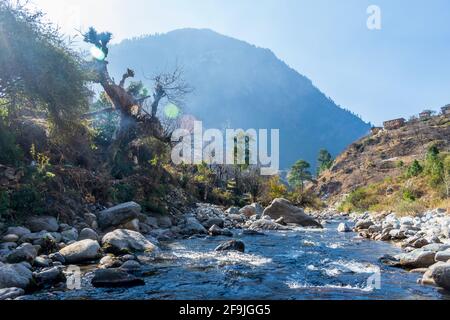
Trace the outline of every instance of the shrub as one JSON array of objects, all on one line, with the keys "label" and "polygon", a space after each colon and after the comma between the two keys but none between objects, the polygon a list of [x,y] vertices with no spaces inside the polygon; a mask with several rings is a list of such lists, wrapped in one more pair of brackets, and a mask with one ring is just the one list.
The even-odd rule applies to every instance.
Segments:
[{"label": "shrub", "polygon": [[20,214],[27,214],[27,215],[32,213],[37,214],[41,214],[45,212],[45,203],[44,199],[42,195],[34,186],[30,185],[23,185],[17,190],[11,193],[10,204],[11,209]]},{"label": "shrub", "polygon": [[414,161],[408,168],[406,172],[406,174],[407,178],[416,177],[420,175],[423,171],[423,168],[419,161],[415,160]]},{"label": "shrub", "polygon": [[2,218],[7,212],[10,206],[10,203],[9,196],[6,190],[0,190],[0,218]]},{"label": "shrub", "polygon": [[136,188],[133,186],[129,184],[125,183],[120,183],[110,188],[109,194],[112,200],[117,203],[122,203],[126,202],[133,201],[136,195]]},{"label": "shrub", "polygon": [[0,120],[0,163],[4,164],[13,165],[18,165],[23,159],[23,153],[19,146],[15,142],[15,137],[3,122],[1,118]]}]

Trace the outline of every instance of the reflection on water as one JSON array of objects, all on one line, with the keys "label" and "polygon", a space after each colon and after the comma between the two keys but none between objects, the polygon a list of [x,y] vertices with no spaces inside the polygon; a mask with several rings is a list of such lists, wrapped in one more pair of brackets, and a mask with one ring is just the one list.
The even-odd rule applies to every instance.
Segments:
[{"label": "reflection on water", "polygon": [[[263,236],[236,236],[246,243],[246,255],[236,252],[214,253],[215,246],[228,239],[224,238],[192,239],[163,244],[163,249],[159,258],[148,265],[140,275],[145,277],[146,286],[129,289],[95,289],[89,286],[89,273],[84,280],[82,290],[69,292],[37,295],[33,298],[44,299],[183,299],[189,300],[206,299],[333,299],[441,299],[446,298],[436,288],[420,286],[415,282],[420,275],[384,266],[377,259],[385,254],[396,254],[400,250],[389,244],[364,240],[352,233],[344,234],[336,232],[337,223],[330,223],[325,230],[310,230],[301,228],[288,232],[271,232]],[[380,288],[374,287],[368,280],[379,273],[381,278]]]}]

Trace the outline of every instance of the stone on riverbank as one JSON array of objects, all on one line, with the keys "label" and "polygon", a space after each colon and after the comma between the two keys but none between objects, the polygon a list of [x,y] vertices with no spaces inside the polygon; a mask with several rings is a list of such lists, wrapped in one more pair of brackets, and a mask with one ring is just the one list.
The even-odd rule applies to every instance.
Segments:
[{"label": "stone on riverbank", "polygon": [[29,286],[32,279],[32,272],[23,264],[4,264],[0,262],[0,289],[9,288],[14,288],[14,287],[18,288],[25,289]]},{"label": "stone on riverbank", "polygon": [[435,257],[436,262],[448,262],[450,259],[450,249],[445,249],[447,250],[437,252],[437,253]]},{"label": "stone on riverbank", "polygon": [[78,241],[87,240],[99,241],[98,240],[99,238],[97,233],[93,230],[89,228],[85,228],[79,232]]},{"label": "stone on riverbank", "polygon": [[102,244],[103,248],[107,253],[120,254],[124,254],[136,252],[153,252],[158,248],[143,236],[143,235],[137,232],[129,230],[122,229],[118,229],[105,235],[102,240]]},{"label": "stone on riverbank", "polygon": [[19,236],[19,238],[27,234],[31,233],[32,232],[28,229],[23,227],[9,227],[7,230],[6,235],[15,235]]},{"label": "stone on riverbank", "polygon": [[32,264],[38,253],[35,247],[29,243],[25,243],[15,249],[8,255],[6,259],[8,263],[15,264],[13,263],[27,262],[31,264]]},{"label": "stone on riverbank", "polygon": [[57,232],[59,229],[59,225],[56,218],[55,217],[47,216],[44,216],[40,217],[32,217],[28,219],[27,224],[27,225],[31,231],[32,232],[39,232],[43,231],[52,232]]},{"label": "stone on riverbank", "polygon": [[436,267],[432,272],[432,277],[436,284],[436,285],[449,291],[450,291],[450,263],[446,263]]},{"label": "stone on riverbank", "polygon": [[5,300],[12,300],[25,294],[25,292],[23,289],[19,288],[7,288],[5,289],[0,289],[0,301]]},{"label": "stone on riverbank", "polygon": [[245,244],[241,241],[236,240],[232,240],[221,244],[214,250],[217,251],[238,251],[244,253],[245,251]]},{"label": "stone on riverbank", "polygon": [[324,228],[321,224],[311,217],[304,213],[302,209],[295,206],[289,201],[285,199],[280,198],[274,200],[271,205],[264,210],[263,215],[271,217],[273,219],[277,219],[283,217],[286,223],[296,224],[305,227],[309,227]]},{"label": "stone on riverbank", "polygon": [[182,229],[183,234],[190,235],[203,234],[207,234],[207,231],[203,225],[194,217],[187,217],[185,223],[184,227]]},{"label": "stone on riverbank", "polygon": [[417,249],[407,253],[401,254],[397,256],[399,260],[399,266],[405,268],[412,268],[410,269],[419,268],[425,268],[429,267],[435,263],[435,259],[436,253],[431,251],[427,251],[422,249]]},{"label": "stone on riverbank", "polygon": [[127,202],[129,203],[124,203],[114,207],[105,210],[101,212],[98,217],[98,223],[100,228],[104,230],[111,227],[115,227],[121,225],[138,218],[139,214],[141,211],[141,206],[134,202]]},{"label": "stone on riverbank", "polygon": [[124,287],[126,288],[145,285],[144,280],[131,275],[125,271],[116,269],[103,269],[95,271],[94,276],[91,283],[94,287],[99,288],[115,288]]},{"label": "stone on riverbank", "polygon": [[98,259],[101,255],[101,248],[98,241],[89,240],[85,240],[79,241],[67,246],[59,251],[59,252],[64,258],[66,264],[74,264],[88,262]]},{"label": "stone on riverbank", "polygon": [[58,267],[51,267],[53,268],[48,268],[43,270],[40,272],[35,272],[33,275],[36,285],[41,288],[46,287],[50,287],[56,284],[66,281],[66,278],[62,270],[62,268]]}]

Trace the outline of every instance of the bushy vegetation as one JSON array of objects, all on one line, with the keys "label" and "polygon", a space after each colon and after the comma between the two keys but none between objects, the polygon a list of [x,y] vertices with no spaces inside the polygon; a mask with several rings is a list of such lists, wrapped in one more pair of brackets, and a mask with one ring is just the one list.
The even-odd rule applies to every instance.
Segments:
[{"label": "bushy vegetation", "polygon": [[340,205],[339,210],[347,212],[380,211],[394,211],[400,214],[413,214],[422,212],[427,208],[432,208],[438,206],[448,207],[449,197],[450,154],[441,152],[436,145],[432,145],[427,152],[423,161],[415,160],[408,166],[400,166],[404,170],[404,174],[396,178],[387,178],[385,181],[365,187],[359,188],[350,193]]}]

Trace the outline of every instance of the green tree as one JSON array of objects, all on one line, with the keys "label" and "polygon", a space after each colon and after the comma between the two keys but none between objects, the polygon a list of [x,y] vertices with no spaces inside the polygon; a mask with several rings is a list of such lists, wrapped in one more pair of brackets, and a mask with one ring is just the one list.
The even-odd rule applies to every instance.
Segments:
[{"label": "green tree", "polygon": [[419,176],[423,171],[423,167],[419,162],[418,160],[414,160],[414,162],[409,166],[407,170],[406,175],[408,178],[415,177]]},{"label": "green tree", "polygon": [[318,165],[317,174],[318,176],[323,172],[331,168],[333,164],[333,160],[334,161],[331,154],[325,149],[321,149],[319,152],[318,159]]},{"label": "green tree", "polygon": [[442,183],[444,178],[444,164],[440,158],[440,152],[436,145],[432,145],[429,149],[426,157],[425,172],[427,175],[432,186],[435,187]]},{"label": "green tree", "polygon": [[50,24],[43,21],[43,14],[39,12],[32,12],[17,2],[8,0],[0,2],[0,98],[8,108],[8,117],[14,117],[21,106],[37,110],[43,110],[47,112],[51,120],[59,127],[67,127],[78,121],[81,114],[85,113],[88,108],[88,99],[90,92],[87,87],[87,75],[83,69],[83,61],[79,55],[71,49],[58,30]]},{"label": "green tree", "polygon": [[296,188],[300,188],[303,193],[304,185],[305,181],[311,181],[312,179],[312,175],[310,171],[309,172],[310,167],[311,167],[309,163],[304,160],[300,160],[295,163],[290,172],[288,178],[289,183],[292,187]]}]

